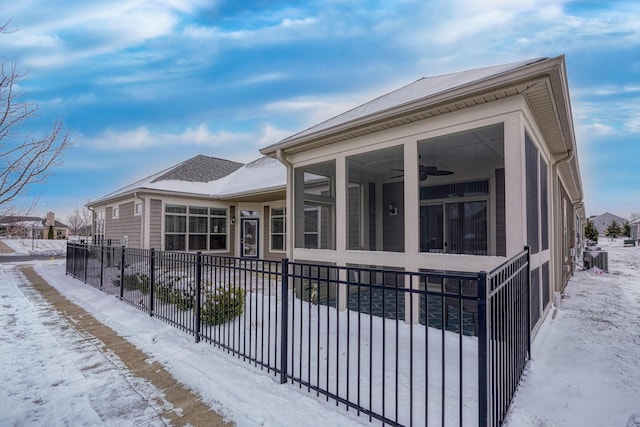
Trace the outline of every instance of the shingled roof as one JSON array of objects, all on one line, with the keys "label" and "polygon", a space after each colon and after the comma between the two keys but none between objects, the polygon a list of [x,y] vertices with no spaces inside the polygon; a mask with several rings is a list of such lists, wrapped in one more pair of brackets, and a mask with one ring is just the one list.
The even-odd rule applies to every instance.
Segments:
[{"label": "shingled roof", "polygon": [[183,162],[168,170],[164,173],[154,178],[151,182],[154,183],[160,181],[172,180],[194,182],[206,182],[213,181],[228,175],[243,166],[244,164],[228,160],[202,155],[198,155]]}]

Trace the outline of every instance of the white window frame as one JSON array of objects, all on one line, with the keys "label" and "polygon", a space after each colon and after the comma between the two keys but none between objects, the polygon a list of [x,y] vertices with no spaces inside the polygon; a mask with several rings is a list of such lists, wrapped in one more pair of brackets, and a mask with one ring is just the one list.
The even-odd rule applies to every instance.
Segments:
[{"label": "white window frame", "polygon": [[[321,230],[322,218],[321,220],[322,214],[322,206],[318,205],[314,205],[312,206],[308,206],[304,208],[304,212],[315,211],[317,212],[317,230],[314,232],[309,232],[305,229],[303,234],[305,238],[304,240],[306,243],[306,236],[314,234],[316,235],[317,247],[313,248],[307,248],[308,249],[317,249],[321,246],[320,241],[322,235]],[[305,247],[306,248],[306,244]]]},{"label": "white window frame", "polygon": [[[270,208],[269,223],[270,230],[269,228],[270,251],[278,253],[282,252],[282,253],[286,252],[286,224],[287,220],[286,213],[286,207],[282,206],[274,206]],[[283,231],[280,233],[274,233],[273,220],[275,218],[282,218],[283,222]],[[274,249],[273,244],[273,235],[282,235],[283,240],[283,249]],[[280,215],[274,215],[273,211],[277,209],[281,209],[283,213]]]},{"label": "white window frame", "polygon": [[137,216],[141,216],[142,214],[142,202],[135,202],[134,205],[134,215]]},{"label": "white window frame", "polygon": [[119,217],[119,206],[116,206],[112,207],[112,219],[118,219]]}]

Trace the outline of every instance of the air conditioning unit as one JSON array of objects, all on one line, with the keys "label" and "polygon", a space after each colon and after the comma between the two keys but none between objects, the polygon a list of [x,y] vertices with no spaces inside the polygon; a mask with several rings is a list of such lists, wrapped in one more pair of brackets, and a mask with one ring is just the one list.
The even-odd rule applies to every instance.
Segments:
[{"label": "air conditioning unit", "polygon": [[598,250],[588,250],[583,252],[583,263],[585,269],[590,269],[596,267],[603,271],[608,272],[608,254],[606,251]]}]

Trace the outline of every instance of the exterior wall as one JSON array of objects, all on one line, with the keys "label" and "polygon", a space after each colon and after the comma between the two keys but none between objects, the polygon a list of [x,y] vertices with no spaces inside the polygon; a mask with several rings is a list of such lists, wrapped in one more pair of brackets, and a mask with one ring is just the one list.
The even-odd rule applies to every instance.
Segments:
[{"label": "exterior wall", "polygon": [[156,248],[161,248],[163,239],[162,238],[163,228],[162,230],[163,216],[163,209],[162,200],[158,199],[148,199],[149,207],[148,215],[149,221],[148,229],[149,243],[147,249]]},{"label": "exterior wall", "polygon": [[[134,200],[121,203],[115,203],[111,206],[107,207],[107,211],[105,220],[106,226],[105,239],[122,239],[127,238],[127,247],[138,248],[142,247],[141,236],[141,215],[134,215]],[[118,218],[113,218],[113,210],[116,206],[119,210],[119,214]]]}]

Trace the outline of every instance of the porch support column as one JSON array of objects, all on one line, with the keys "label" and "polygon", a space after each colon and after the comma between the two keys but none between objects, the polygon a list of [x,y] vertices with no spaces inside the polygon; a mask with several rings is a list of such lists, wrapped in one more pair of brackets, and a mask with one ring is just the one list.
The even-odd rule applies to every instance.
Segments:
[{"label": "porch support column", "polygon": [[[336,157],[335,210],[335,225],[337,266],[346,266],[345,262],[347,245],[347,210],[346,206],[347,190],[348,185],[346,174],[346,160],[344,156]],[[338,285],[338,302],[339,300],[338,310],[343,312],[346,308],[347,294],[347,286],[343,284],[347,280],[346,270],[340,269],[338,275],[338,279],[342,283]]]},{"label": "porch support column", "polygon": [[[418,259],[419,247],[419,174],[417,140],[412,140],[404,143],[404,205],[405,261],[405,271],[412,272],[419,272],[419,267]],[[405,323],[419,323],[419,309],[420,299],[419,294],[406,293],[405,298]],[[405,288],[412,288],[417,289],[419,286],[419,278],[412,276],[406,279],[404,284]]]},{"label": "porch support column", "polygon": [[512,113],[504,120],[504,153],[505,175],[505,208],[506,242],[506,254],[508,258],[520,252],[525,245],[527,240],[526,235],[527,231],[526,222],[526,185],[524,172],[525,168],[524,135],[524,122],[519,113]]}]

